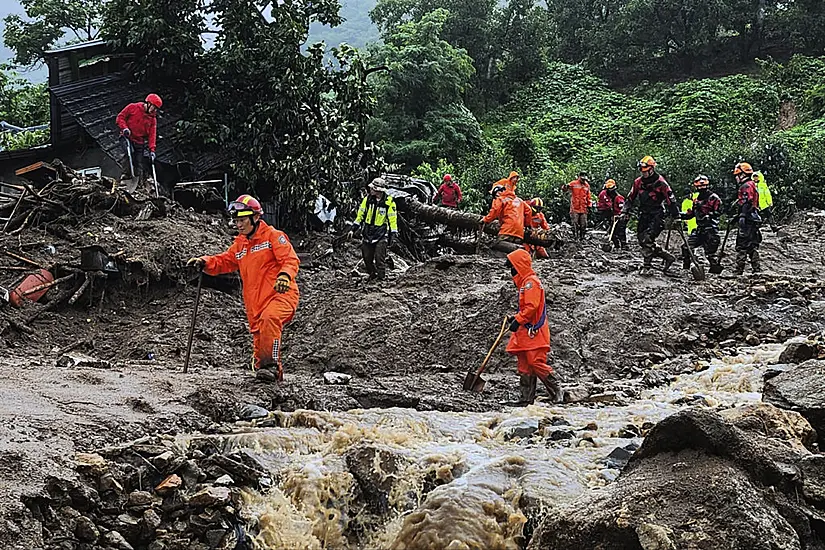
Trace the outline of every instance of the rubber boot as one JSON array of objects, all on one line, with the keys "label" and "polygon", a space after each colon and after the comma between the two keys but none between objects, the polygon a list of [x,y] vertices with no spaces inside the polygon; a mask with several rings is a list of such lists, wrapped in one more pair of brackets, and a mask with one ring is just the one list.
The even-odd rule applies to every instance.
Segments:
[{"label": "rubber boot", "polygon": [[753,250],[750,255],[751,266],[753,273],[757,273],[761,272],[760,256],[758,250]]},{"label": "rubber boot", "polygon": [[519,403],[521,405],[526,405],[533,404],[536,396],[537,380],[536,376],[519,374],[519,388],[520,392]]},{"label": "rubber boot", "polygon": [[283,370],[278,365],[272,364],[266,364],[257,369],[255,373],[256,379],[267,383],[283,381]]},{"label": "rubber boot", "polygon": [[682,261],[683,269],[686,270],[690,269],[691,260],[690,258],[689,251],[683,244],[682,249]]},{"label": "rubber boot", "polygon": [[743,275],[745,270],[747,254],[743,252],[737,252],[736,260],[736,264],[734,272],[735,275]]},{"label": "rubber boot", "polygon": [[563,403],[563,395],[556,373],[552,371],[549,375],[541,379],[548,393],[551,403]]},{"label": "rubber boot", "polygon": [[675,261],[676,257],[671,254],[663,249],[659,249],[659,255],[664,261],[663,272],[667,272],[670,267]]}]

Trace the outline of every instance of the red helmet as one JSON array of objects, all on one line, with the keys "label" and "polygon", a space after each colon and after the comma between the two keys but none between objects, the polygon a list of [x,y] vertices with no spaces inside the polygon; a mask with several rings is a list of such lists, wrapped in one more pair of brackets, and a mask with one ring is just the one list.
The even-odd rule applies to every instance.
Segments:
[{"label": "red helmet", "polygon": [[443,181],[446,182],[451,182],[453,178],[452,178],[451,174],[445,174],[443,177]]},{"label": "red helmet", "polygon": [[263,210],[258,200],[247,194],[245,194],[240,196],[234,201],[230,203],[227,209],[231,217],[236,218],[255,215],[263,215]]},{"label": "red helmet", "polygon": [[145,102],[154,106],[159,109],[162,107],[162,101],[159,95],[151,93],[146,97]]}]

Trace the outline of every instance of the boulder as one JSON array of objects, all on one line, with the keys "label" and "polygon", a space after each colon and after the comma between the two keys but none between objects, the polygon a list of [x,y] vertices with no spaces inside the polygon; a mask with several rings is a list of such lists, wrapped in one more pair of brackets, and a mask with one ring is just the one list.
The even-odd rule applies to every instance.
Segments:
[{"label": "boulder", "polygon": [[496,427],[495,432],[496,436],[502,436],[505,441],[517,439],[526,439],[531,437],[539,430],[539,419],[535,418],[517,417],[510,418],[502,422]]},{"label": "boulder", "polygon": [[825,504],[825,455],[818,454],[805,457],[795,464],[800,470],[802,477],[802,482],[803,494],[805,498],[820,505]]},{"label": "boulder", "polygon": [[393,486],[394,480],[400,469],[402,458],[394,452],[388,449],[370,445],[354,447],[346,453],[345,460],[347,467],[357,483],[369,507],[374,513],[383,514],[387,513],[389,509],[389,494]]},{"label": "boulder", "polygon": [[795,550],[818,547],[809,518],[819,516],[805,501],[796,497],[796,470],[783,462],[811,455],[800,446],[760,446],[760,441],[714,412],[701,409],[690,409],[666,418],[653,429],[615,482],[600,491],[587,493],[569,505],[545,517],[531,539],[528,550],[564,550],[572,548],[602,548],[614,550],[667,550],[698,548],[705,550],[750,550],[754,549]]},{"label": "boulder", "polygon": [[335,372],[325,372],[323,375],[324,383],[328,385],[347,385],[351,380],[352,376],[347,374]]},{"label": "boulder", "polygon": [[247,403],[241,406],[238,413],[238,419],[247,421],[267,417],[270,412],[266,409],[257,405]]},{"label": "boulder", "polygon": [[808,341],[791,341],[786,346],[781,353],[778,362],[781,363],[785,363],[796,364],[804,362],[814,357],[818,351],[815,343]]},{"label": "boulder", "polygon": [[92,520],[84,516],[79,516],[75,522],[75,535],[79,541],[95,544],[100,536],[99,530]]},{"label": "boulder", "polygon": [[210,507],[228,504],[231,496],[230,489],[226,487],[218,487],[210,486],[196,493],[189,498],[189,505],[195,507]]},{"label": "boulder", "polygon": [[763,392],[763,401],[774,405],[779,408],[796,411],[806,418],[818,435],[819,449],[825,448],[825,361],[812,360],[799,365],[795,368],[779,374],[765,381]]}]

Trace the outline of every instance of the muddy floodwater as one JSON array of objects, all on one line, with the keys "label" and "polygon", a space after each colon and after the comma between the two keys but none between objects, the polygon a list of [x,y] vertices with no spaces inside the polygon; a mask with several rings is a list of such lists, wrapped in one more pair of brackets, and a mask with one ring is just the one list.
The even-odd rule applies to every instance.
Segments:
[{"label": "muddy floodwater", "polygon": [[[536,405],[486,413],[425,412],[399,408],[334,412],[302,411],[273,413],[278,427],[243,427],[219,440],[227,450],[245,450],[267,466],[274,477],[274,486],[265,493],[246,490],[244,514],[261,529],[254,542],[260,549],[387,548],[401,550],[424,549],[517,549],[530,513],[522,509],[522,503],[546,509],[568,502],[585,492],[603,487],[618,477],[622,456],[607,458],[617,448],[634,451],[649,426],[690,405],[724,408],[761,401],[762,374],[767,364],[775,362],[784,346],[777,344],[740,349],[736,354],[695,364],[696,372],[677,376],[670,384],[642,391],[640,397],[625,405],[567,406]],[[372,463],[367,466],[386,490],[384,507],[379,514],[368,512],[356,495],[361,490],[347,463],[358,449],[376,449],[381,452],[368,454]]]}]

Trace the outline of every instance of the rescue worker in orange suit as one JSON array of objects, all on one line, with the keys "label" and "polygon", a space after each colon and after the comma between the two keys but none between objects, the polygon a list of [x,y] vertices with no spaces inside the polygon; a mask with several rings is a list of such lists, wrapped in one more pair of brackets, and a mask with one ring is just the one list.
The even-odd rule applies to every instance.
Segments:
[{"label": "rescue worker in orange suit", "polygon": [[762,221],[758,211],[759,203],[759,195],[756,184],[753,179],[754,170],[750,164],[745,162],[741,162],[735,165],[734,176],[739,185],[738,196],[739,213],[738,218],[738,230],[736,240],[736,263],[735,274],[739,275],[743,274],[748,259],[750,259],[752,269],[754,273],[761,272],[760,258],[758,248],[762,240],[760,228]]},{"label": "rescue worker in orange suit", "polygon": [[[544,201],[539,196],[526,202],[530,210],[530,214],[528,227],[531,229],[538,229],[549,230],[550,227],[543,213]],[[525,249],[534,257],[545,259],[549,257],[545,248],[540,246],[525,245]]]},{"label": "rescue worker in orange suit", "polygon": [[500,226],[497,240],[519,244],[523,243],[525,226],[529,217],[529,208],[525,202],[516,196],[514,191],[508,190],[503,186],[495,186],[491,192],[494,198],[491,208],[488,214],[482,218],[482,230],[484,225],[499,219]]},{"label": "rescue worker in orange suit", "polygon": [[693,185],[697,195],[693,200],[692,207],[685,213],[680,216],[682,220],[696,219],[696,228],[688,237],[688,246],[682,245],[682,260],[684,269],[690,269],[691,257],[688,248],[694,249],[701,246],[705,250],[705,255],[712,267],[718,263],[716,255],[720,242],[718,231],[718,224],[721,213],[721,200],[718,195],[711,191],[709,177],[700,174],[694,180]]},{"label": "rescue worker in orange suit", "polygon": [[268,225],[261,218],[263,211],[259,202],[250,195],[242,195],[235,201],[229,204],[228,210],[239,233],[228,250],[220,254],[190,259],[187,264],[201,268],[210,276],[239,271],[243,285],[243,294],[250,330],[253,336],[254,369],[259,380],[270,382],[283,380],[283,369],[280,352],[283,327],[294,317],[299,301],[299,292],[296,280],[300,262],[286,234]]},{"label": "rescue worker in orange suit", "polygon": [[[616,184],[614,179],[608,179],[605,183],[597,198],[597,203],[596,207],[599,221],[599,225],[604,226],[609,232],[612,226],[614,216],[613,199],[616,193]],[[610,189],[614,190],[611,197]]]},{"label": "rescue worker in orange suit", "polygon": [[[145,157],[154,162],[155,156],[157,133],[157,112],[162,106],[162,99],[156,94],[152,93],[147,96],[143,102],[130,103],[116,116],[116,123],[120,131],[120,138],[124,153],[121,163],[123,167],[122,179],[129,179],[137,177],[139,181],[144,180],[145,166]],[[130,148],[134,173],[129,172],[130,165],[126,148]]]},{"label": "rescue worker in orange suit", "polygon": [[440,200],[443,207],[453,209],[457,209],[462,199],[462,193],[460,187],[454,180],[451,174],[445,174],[443,178],[443,182],[433,198],[433,202],[436,203]]},{"label": "rescue worker in orange suit", "polygon": [[520,178],[518,172],[512,171],[507,178],[501,179],[494,183],[491,189],[491,194],[496,187],[500,186],[504,187],[508,191],[515,192]]},{"label": "rescue worker in orange suit", "polygon": [[680,218],[680,214],[673,191],[665,179],[655,171],[656,161],[650,156],[646,156],[637,164],[642,174],[635,180],[622,210],[621,216],[625,223],[637,200],[639,204],[639,213],[637,229],[637,238],[642,249],[643,261],[643,273],[649,273],[654,258],[658,257],[664,260],[663,272],[667,270],[675,260],[674,256],[663,249],[656,243],[656,239],[665,227],[665,215],[670,218],[669,222]]},{"label": "rescue worker in orange suit", "polygon": [[577,179],[562,185],[562,189],[571,192],[570,205],[570,215],[575,239],[583,241],[585,237],[587,228],[587,216],[588,210],[591,206],[591,194],[588,175],[584,172],[579,172]]},{"label": "rescue worker in orange suit", "polygon": [[547,318],[545,294],[542,284],[532,267],[530,255],[523,248],[508,254],[506,265],[510,268],[514,283],[518,289],[519,307],[518,312],[510,318],[509,329],[512,333],[506,348],[507,352],[517,357],[518,371],[520,378],[520,404],[530,404],[535,401],[537,380],[541,380],[547,390],[552,402],[558,403],[563,400],[563,395],[555,373],[547,363],[547,355],[550,350],[550,336]]}]

